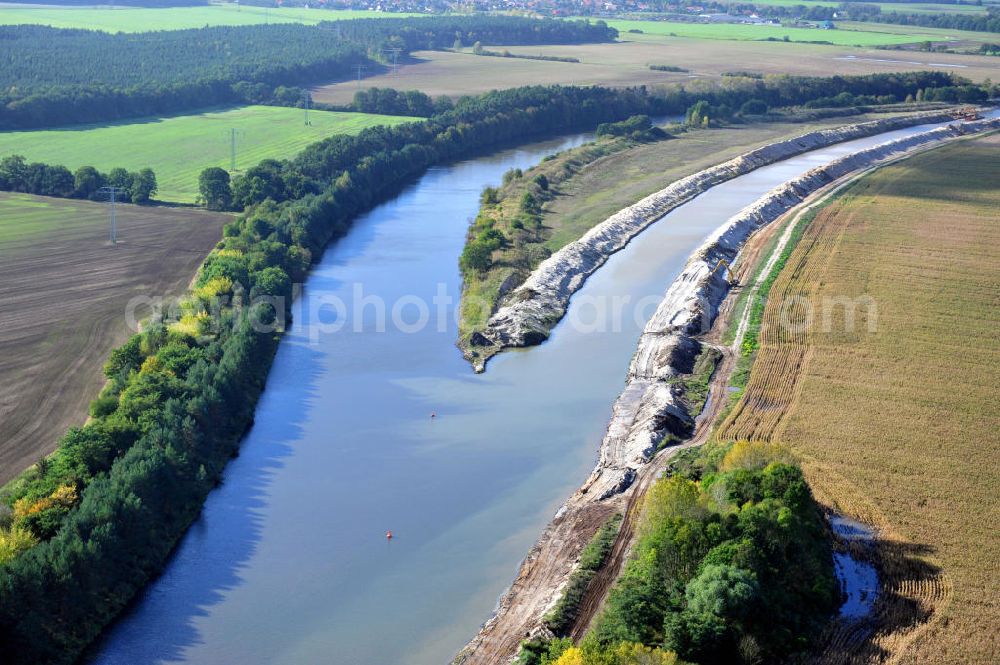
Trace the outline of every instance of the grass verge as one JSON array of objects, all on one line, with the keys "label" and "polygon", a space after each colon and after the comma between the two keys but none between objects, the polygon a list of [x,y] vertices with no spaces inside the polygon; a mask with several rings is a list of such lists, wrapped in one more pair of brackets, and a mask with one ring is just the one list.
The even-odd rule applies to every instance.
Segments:
[{"label": "grass verge", "polygon": [[622,522],[622,514],[615,514],[602,525],[582,551],[577,568],[573,573],[558,602],[544,617],[543,622],[557,636],[566,635],[574,624],[579,606],[594,576],[604,564],[612,548]]}]

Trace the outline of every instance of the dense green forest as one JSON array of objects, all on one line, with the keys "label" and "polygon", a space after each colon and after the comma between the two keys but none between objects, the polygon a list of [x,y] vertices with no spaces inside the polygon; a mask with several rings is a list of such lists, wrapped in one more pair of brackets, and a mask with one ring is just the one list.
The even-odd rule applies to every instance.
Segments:
[{"label": "dense green forest", "polygon": [[[706,450],[682,455],[670,475],[658,481],[647,494],[632,556],[610,593],[604,609],[578,648],[567,640],[533,641],[524,644],[519,662],[523,665],[612,665],[637,662],[673,663],[678,660],[705,665],[775,662],[809,648],[841,601],[833,566],[832,543],[821,512],[793,458],[777,444],[753,442],[711,445]],[[646,660],[623,659],[621,655],[643,654]]]},{"label": "dense green forest", "polygon": [[64,166],[33,162],[29,163],[21,155],[10,155],[0,160],[0,191],[12,191],[47,196],[96,200],[104,197],[99,190],[110,186],[118,189],[117,200],[124,202],[147,203],[157,190],[156,176],[152,169],[146,168],[131,173],[123,168],[114,168],[105,174],[90,166],[82,166],[74,173]]},{"label": "dense green forest", "polygon": [[225,103],[272,101],[276,88],[351,78],[355,64],[366,64],[369,72],[378,71],[377,58],[383,48],[400,48],[403,55],[414,49],[451,47],[457,39],[467,43],[548,44],[610,41],[618,33],[602,24],[496,16],[449,17],[357,19],[311,26],[291,24],[225,27],[129,34],[56,29],[42,26],[0,26],[0,128],[26,128],[164,114]]},{"label": "dense green forest", "polygon": [[930,14],[915,13],[909,14],[894,12],[871,14],[861,20],[882,23],[938,28],[1000,33],[1000,9],[990,6],[985,14],[966,14],[952,13]]},{"label": "dense green forest", "polygon": [[406,91],[399,91],[389,88],[374,88],[356,91],[350,109],[354,111],[387,115],[399,115],[421,117],[429,117],[439,112],[450,110],[454,106],[448,97],[440,97],[434,100],[424,93],[416,90]]}]

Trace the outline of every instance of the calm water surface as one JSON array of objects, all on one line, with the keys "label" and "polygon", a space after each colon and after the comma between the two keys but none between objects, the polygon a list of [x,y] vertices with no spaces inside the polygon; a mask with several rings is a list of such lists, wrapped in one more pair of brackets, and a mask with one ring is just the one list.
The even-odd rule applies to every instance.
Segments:
[{"label": "calm water surface", "polygon": [[[309,278],[294,326],[281,345],[251,433],[165,571],[107,637],[93,660],[101,665],[311,663],[382,665],[445,663],[477,631],[512,578],[520,562],[558,506],[587,477],[642,326],[692,250],[723,221],[770,188],[838,155],[921,129],[915,128],[828,148],[764,168],[721,185],[671,213],[608,262],[576,296],[569,317],[543,346],[494,358],[485,375],[474,375],[456,350],[453,304],[441,328],[433,305],[430,324],[418,332],[378,331],[374,305],[353,316],[360,297],[377,296],[390,304],[412,295],[430,304],[441,289],[456,300],[461,286],[456,262],[482,186],[497,183],[506,169],[533,165],[545,155],[588,139],[585,134],[432,169],[393,200],[359,219],[350,233],[328,251]],[[310,315],[308,303],[336,296],[347,305],[344,330],[316,337],[309,321],[335,322],[336,310]],[[619,325],[603,325],[594,303],[612,297],[631,298]],[[413,303],[402,309],[407,324],[418,318]]]}]

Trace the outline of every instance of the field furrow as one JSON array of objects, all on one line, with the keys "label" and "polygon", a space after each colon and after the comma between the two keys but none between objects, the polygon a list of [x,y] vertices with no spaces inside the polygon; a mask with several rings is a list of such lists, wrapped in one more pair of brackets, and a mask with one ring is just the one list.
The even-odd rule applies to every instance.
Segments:
[{"label": "field furrow", "polygon": [[813,219],[770,292],[759,336],[759,348],[744,395],[720,430],[722,439],[751,438],[783,442],[800,455],[817,498],[833,509],[873,525],[880,535],[875,560],[884,582],[873,626],[839,625],[828,634],[821,663],[996,663],[1000,650],[995,627],[1000,617],[1000,562],[984,553],[1000,551],[1000,507],[996,500],[1000,471],[996,461],[1000,415],[997,393],[1000,348],[996,341],[1000,254],[1000,136],[992,135],[935,150],[884,168],[860,181]]}]

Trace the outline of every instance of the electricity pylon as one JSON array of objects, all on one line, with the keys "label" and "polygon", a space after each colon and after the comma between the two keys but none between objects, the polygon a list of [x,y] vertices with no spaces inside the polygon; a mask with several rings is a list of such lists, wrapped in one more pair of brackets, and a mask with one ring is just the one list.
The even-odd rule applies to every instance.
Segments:
[{"label": "electricity pylon", "polygon": [[109,199],[110,219],[110,226],[109,237],[112,245],[117,245],[116,205],[118,196],[127,191],[124,187],[106,186],[98,189],[98,193],[108,195]]}]

